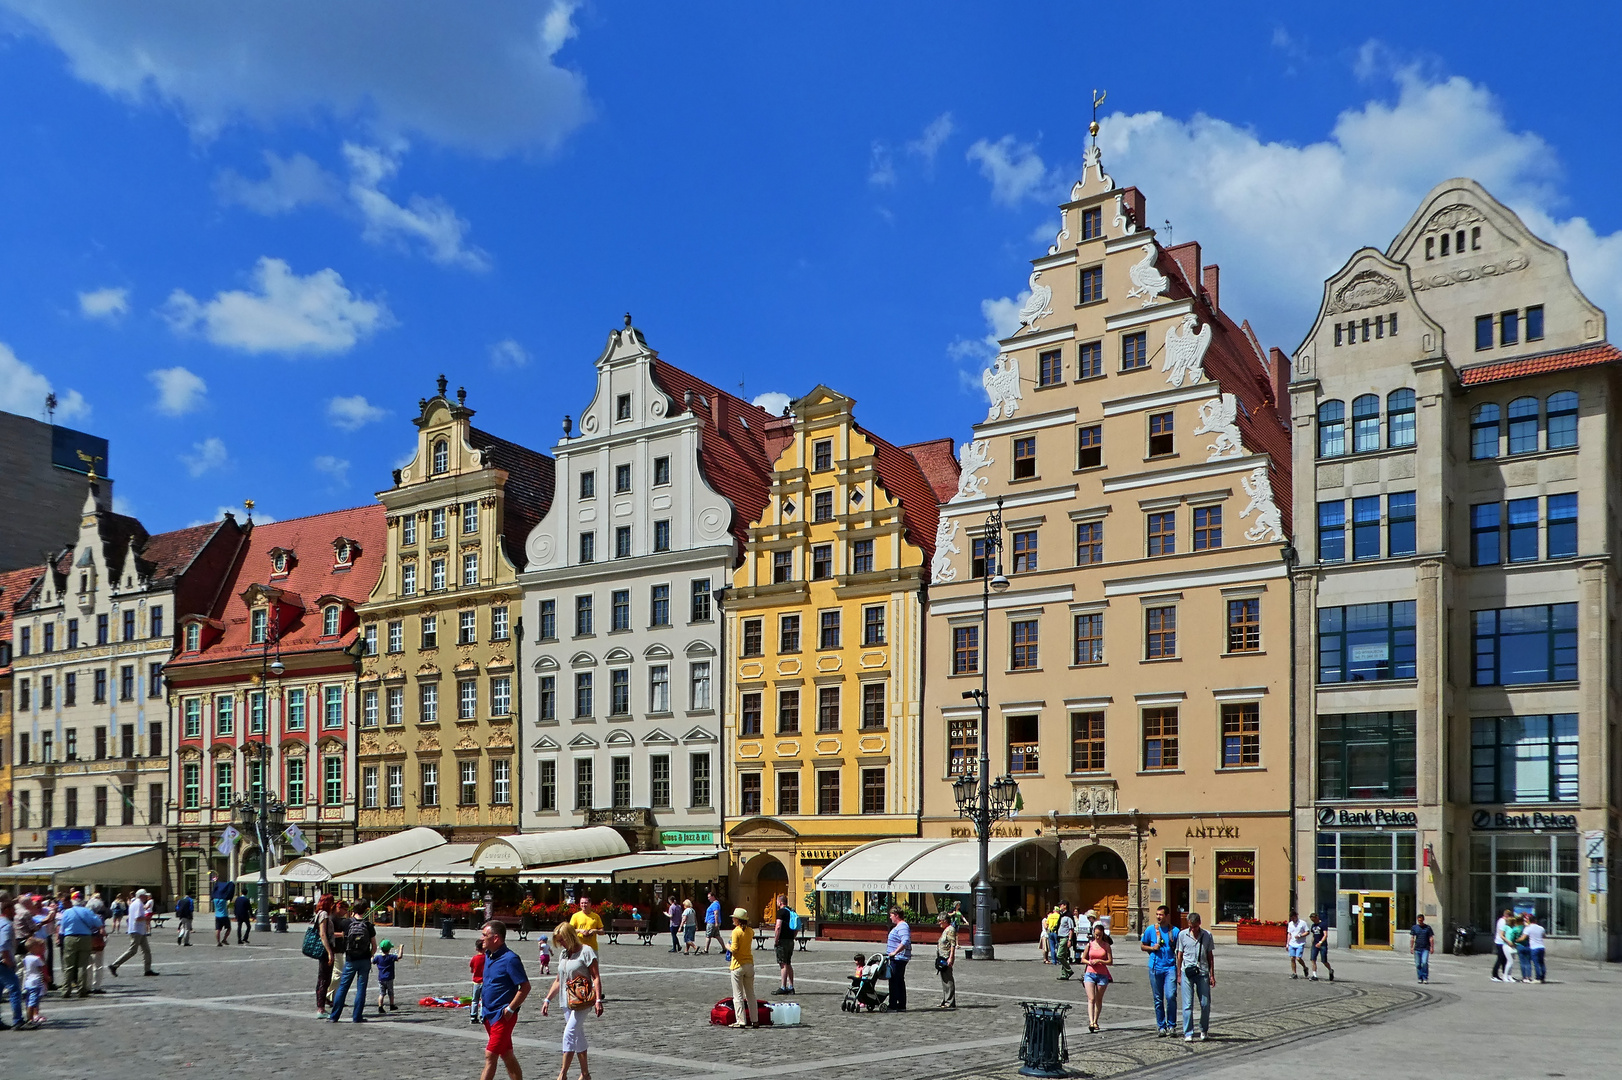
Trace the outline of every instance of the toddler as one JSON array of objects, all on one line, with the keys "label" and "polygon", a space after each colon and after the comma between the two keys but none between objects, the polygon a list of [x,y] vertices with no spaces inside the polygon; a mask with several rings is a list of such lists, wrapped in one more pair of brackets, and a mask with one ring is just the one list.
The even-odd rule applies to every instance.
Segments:
[{"label": "toddler", "polygon": [[854,976],[859,978],[864,974],[865,962],[865,958],[863,954],[859,953],[854,956],[855,967]]},{"label": "toddler", "polygon": [[43,1020],[39,1007],[45,991],[45,938],[37,936],[30,940],[24,961],[22,989],[27,1011],[26,1026],[39,1027]]},{"label": "toddler", "polygon": [[470,960],[473,988],[470,1009],[470,1021],[476,1024],[481,1021],[481,1008],[480,997],[483,979],[483,973],[486,957],[482,948],[478,948]]},{"label": "toddler", "polygon": [[549,937],[543,935],[540,940],[538,956],[539,970],[542,975],[550,974],[550,965],[552,957],[551,943]]},{"label": "toddler", "polygon": [[394,995],[395,967],[397,958],[392,952],[393,945],[389,939],[383,939],[379,944],[379,953],[372,959],[378,974],[378,1011],[380,1015],[384,1012],[383,999],[387,997],[389,1011],[398,1011]]}]

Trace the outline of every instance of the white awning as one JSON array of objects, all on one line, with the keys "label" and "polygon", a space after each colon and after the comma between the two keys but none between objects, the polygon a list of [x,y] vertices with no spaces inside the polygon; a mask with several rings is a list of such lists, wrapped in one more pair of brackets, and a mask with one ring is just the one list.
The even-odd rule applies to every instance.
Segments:
[{"label": "white awning", "polygon": [[[852,850],[828,865],[814,880],[817,891],[864,892],[962,893],[971,891],[978,880],[978,842],[972,839],[895,838],[875,841]],[[1046,843],[1056,847],[1054,838],[1030,837],[991,840],[989,850],[993,882],[1001,879],[997,865],[1001,857],[1025,845]]]},{"label": "white awning", "polygon": [[579,862],[553,865],[522,875],[526,881],[566,883],[579,882],[598,884],[614,882],[629,883],[700,882],[720,881],[726,876],[719,859],[723,849],[639,852]]},{"label": "white awning", "polygon": [[[268,884],[281,884],[286,880],[282,874],[282,867],[269,867],[266,874]],[[259,874],[256,870],[251,872],[241,874],[236,880],[238,884],[257,884],[259,880]]]},{"label": "white awning", "polygon": [[477,845],[472,843],[448,843],[443,845],[335,876],[328,881],[329,885],[353,884],[358,885],[396,884],[402,878],[414,880],[471,880],[474,874],[469,860]]},{"label": "white awning", "polygon": [[280,869],[283,880],[293,882],[324,882],[344,874],[444,845],[446,841],[436,830],[425,827],[418,827],[406,831],[324,852],[308,854],[291,860]]},{"label": "white awning", "polygon": [[0,881],[23,883],[45,883],[54,888],[58,885],[78,886],[107,885],[147,885],[160,888],[164,879],[162,850],[159,845],[135,845],[111,843],[91,843],[72,851],[40,859],[30,860],[10,867],[0,868]]},{"label": "white awning", "polygon": [[629,845],[620,833],[608,826],[591,827],[525,834],[518,834],[488,839],[479,844],[471,860],[473,869],[505,874],[515,874],[533,867],[602,858],[629,853]]}]

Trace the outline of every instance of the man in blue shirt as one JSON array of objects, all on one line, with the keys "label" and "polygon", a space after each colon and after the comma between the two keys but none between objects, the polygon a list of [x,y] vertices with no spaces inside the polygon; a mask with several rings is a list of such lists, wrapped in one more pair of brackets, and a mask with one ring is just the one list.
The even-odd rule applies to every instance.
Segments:
[{"label": "man in blue shirt", "polygon": [[1156,908],[1156,922],[1144,931],[1140,943],[1140,949],[1147,954],[1151,989],[1157,1021],[1157,1037],[1166,1037],[1174,1034],[1178,977],[1174,956],[1179,929],[1170,924],[1168,908],[1163,905]]},{"label": "man in blue shirt", "polygon": [[710,890],[708,894],[709,902],[705,913],[706,935],[705,954],[709,954],[711,941],[719,943],[724,957],[730,961],[731,953],[721,935],[721,924],[722,910],[721,905],[714,892]]},{"label": "man in blue shirt", "polygon": [[905,969],[912,956],[910,926],[906,920],[903,909],[893,905],[889,910],[892,927],[887,937],[886,952],[889,962],[889,998],[888,1011],[895,1012],[906,1011]]},{"label": "man in blue shirt", "polygon": [[503,921],[493,920],[484,924],[480,934],[480,944],[486,955],[480,999],[483,1021],[489,1034],[481,1080],[493,1080],[498,1059],[505,1064],[508,1074],[514,1080],[521,1080],[521,1068],[513,1049],[512,1036],[519,1009],[530,991],[530,984],[520,958],[504,944],[507,929]]},{"label": "man in blue shirt", "polygon": [[66,975],[63,998],[73,997],[75,993],[81,998],[89,996],[88,966],[91,958],[93,935],[103,930],[103,920],[88,908],[70,898],[69,905],[58,915],[58,927],[63,939],[62,954]]},{"label": "man in blue shirt", "polygon": [[1420,914],[1416,916],[1416,923],[1410,928],[1410,949],[1415,961],[1418,983],[1428,983],[1429,967],[1429,959],[1434,947],[1434,930],[1426,924],[1424,915]]}]

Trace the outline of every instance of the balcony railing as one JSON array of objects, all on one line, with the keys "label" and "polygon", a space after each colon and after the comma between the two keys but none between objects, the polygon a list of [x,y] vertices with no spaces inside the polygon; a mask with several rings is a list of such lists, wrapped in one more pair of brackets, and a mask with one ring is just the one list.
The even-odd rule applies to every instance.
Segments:
[{"label": "balcony railing", "polygon": [[618,808],[593,808],[585,811],[586,825],[609,825],[639,827],[651,827],[653,823],[652,809],[646,808],[637,808],[622,807]]}]

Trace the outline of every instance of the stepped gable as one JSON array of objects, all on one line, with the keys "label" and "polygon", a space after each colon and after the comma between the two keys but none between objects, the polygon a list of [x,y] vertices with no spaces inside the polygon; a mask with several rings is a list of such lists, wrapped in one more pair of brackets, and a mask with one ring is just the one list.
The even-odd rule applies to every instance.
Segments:
[{"label": "stepped gable", "polygon": [[[709,486],[727,499],[733,508],[729,529],[742,551],[750,522],[758,519],[769,501],[772,460],[767,451],[767,431],[776,418],[762,408],[746,402],[655,356],[651,361],[652,378],[671,401],[670,417],[687,411],[704,420],[699,439],[699,469]],[[686,398],[690,392],[694,398],[690,404]]]},{"label": "stepped gable", "polygon": [[470,426],[467,437],[473,446],[485,452],[485,463],[505,471],[508,475],[504,485],[503,541],[509,562],[522,568],[524,547],[530,533],[549,510],[555,488],[555,461],[551,456],[527,448]]},{"label": "stepped gable", "polygon": [[1609,343],[1546,352],[1504,361],[1479,364],[1459,369],[1460,383],[1467,387],[1622,361],[1622,352]]}]

